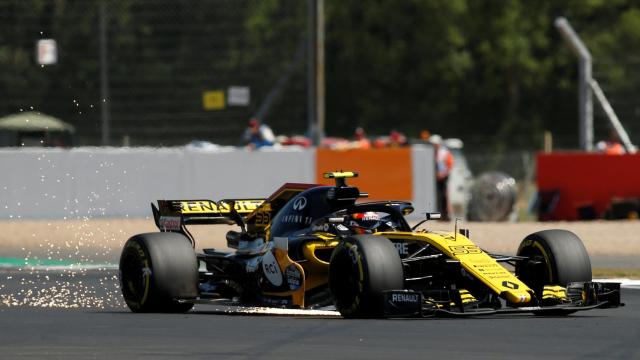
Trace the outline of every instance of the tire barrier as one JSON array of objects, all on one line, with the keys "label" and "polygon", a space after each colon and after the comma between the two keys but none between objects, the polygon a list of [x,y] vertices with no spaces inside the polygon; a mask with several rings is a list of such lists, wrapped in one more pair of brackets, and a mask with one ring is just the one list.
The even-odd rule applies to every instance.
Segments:
[{"label": "tire barrier", "polygon": [[474,182],[471,188],[471,198],[469,202],[467,216],[469,221],[482,221],[486,222],[493,221],[506,221],[513,211],[517,196],[517,191],[516,182],[514,178],[502,172],[488,172],[480,175]]}]

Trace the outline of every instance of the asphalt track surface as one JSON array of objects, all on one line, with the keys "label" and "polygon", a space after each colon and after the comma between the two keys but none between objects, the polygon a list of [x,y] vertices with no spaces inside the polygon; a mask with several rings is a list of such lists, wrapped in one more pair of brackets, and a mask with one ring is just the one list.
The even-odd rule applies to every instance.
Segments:
[{"label": "asphalt track surface", "polygon": [[[193,359],[408,359],[435,358],[458,359],[496,359],[507,358],[532,359],[640,359],[640,289],[624,289],[622,294],[626,307],[582,312],[566,317],[540,317],[529,315],[494,316],[458,319],[349,320],[333,317],[246,315],[226,315],[212,305],[199,305],[189,314],[132,314],[118,300],[116,284],[107,281],[114,274],[94,271],[74,275],[74,281],[82,281],[84,285],[74,291],[85,291],[95,298],[107,298],[111,301],[96,302],[86,301],[83,306],[98,305],[71,309],[35,306],[27,300],[19,305],[0,304],[0,359],[172,359],[176,358]],[[24,287],[37,286],[42,289],[56,284],[54,272],[48,275],[11,273],[0,271],[0,293],[7,301],[7,294],[32,294]],[[69,292],[69,296],[86,296]]]}]

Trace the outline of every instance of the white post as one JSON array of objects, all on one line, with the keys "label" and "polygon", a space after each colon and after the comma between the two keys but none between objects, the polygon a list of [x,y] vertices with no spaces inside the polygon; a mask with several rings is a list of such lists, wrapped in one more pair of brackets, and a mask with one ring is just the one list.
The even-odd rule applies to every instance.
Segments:
[{"label": "white post", "polygon": [[100,70],[100,91],[101,97],[100,101],[101,109],[101,119],[102,141],[102,146],[108,146],[110,143],[110,108],[108,70],[108,48],[107,44],[108,40],[107,31],[107,19],[106,0],[101,0],[99,6],[99,28]]},{"label": "white post", "polygon": [[319,146],[324,135],[325,117],[325,71],[324,54],[325,44],[324,9],[324,0],[308,0],[307,24],[308,34],[307,80],[308,84],[307,88],[308,96],[308,134],[312,140],[314,145]]},{"label": "white post", "polygon": [[317,19],[316,12],[317,10],[315,0],[307,0],[307,123],[307,133],[315,146],[319,145],[316,141],[317,128],[316,107],[316,51],[316,17]]},{"label": "white post", "polygon": [[316,132],[314,142],[319,147],[324,136],[325,124],[325,34],[324,11],[324,0],[317,0],[316,41],[316,94],[317,98],[316,105],[316,122],[317,120]]},{"label": "white post", "polygon": [[602,108],[606,114],[613,128],[616,132],[621,141],[624,145],[628,153],[634,153],[638,150],[631,142],[627,133],[618,118],[616,114],[603,92],[598,83],[594,78],[590,83],[590,84]]},{"label": "white post", "polygon": [[579,125],[580,137],[579,135],[580,147],[585,151],[593,151],[593,106],[591,86],[592,72],[592,58],[590,53],[580,38],[575,32],[567,20],[563,17],[560,17],[555,20],[555,26],[558,30],[569,48],[578,59],[579,81],[578,88]]}]

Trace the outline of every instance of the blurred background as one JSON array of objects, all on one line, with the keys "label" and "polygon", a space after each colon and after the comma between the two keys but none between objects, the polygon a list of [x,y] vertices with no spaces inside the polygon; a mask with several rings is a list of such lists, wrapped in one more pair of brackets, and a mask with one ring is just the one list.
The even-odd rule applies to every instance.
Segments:
[{"label": "blurred background", "polygon": [[[640,3],[622,0],[511,1],[483,0],[378,0],[374,1],[324,0],[326,116],[324,136],[350,138],[357,127],[362,127],[370,137],[387,136],[393,129],[410,139],[418,139],[423,130],[462,140],[469,169],[474,173],[500,169],[520,181],[533,181],[536,151],[542,150],[545,130],[552,135],[554,149],[578,149],[577,64],[553,23],[558,16],[567,17],[593,55],[593,77],[597,79],[632,139],[640,137],[640,106],[636,100],[640,84],[640,24]],[[176,146],[197,140],[223,145],[241,145],[243,133],[250,118],[258,117],[278,135],[308,135],[312,85],[309,70],[313,1],[289,0],[108,0],[0,0],[0,116],[33,111],[62,120],[71,134],[49,145],[96,146]],[[594,141],[606,138],[610,128],[600,107],[594,107]],[[47,52],[53,52],[54,61],[42,62]]]}]

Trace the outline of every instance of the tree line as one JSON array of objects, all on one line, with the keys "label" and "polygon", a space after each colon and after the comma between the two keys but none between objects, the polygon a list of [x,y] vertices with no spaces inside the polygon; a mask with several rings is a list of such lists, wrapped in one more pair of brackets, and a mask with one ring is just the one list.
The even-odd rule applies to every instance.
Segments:
[{"label": "tree line", "polygon": [[[558,16],[565,16],[587,44],[594,58],[594,72],[633,139],[640,137],[639,110],[635,98],[640,82],[640,3],[629,0],[370,0],[326,0],[326,131],[328,136],[350,136],[358,125],[371,134],[388,134],[393,128],[415,138],[423,128],[446,137],[460,137],[471,147],[497,150],[540,148],[544,130],[552,131],[559,147],[578,147],[577,92],[577,64],[552,24]],[[198,136],[218,143],[235,143],[253,113],[295,59],[296,51],[307,37],[307,0],[212,0],[195,2],[186,0],[125,0],[108,3],[112,115],[114,136],[131,135],[135,143],[160,144],[182,143]],[[0,65],[5,70],[0,73],[0,116],[31,107],[63,118],[76,126],[83,144],[99,143],[99,71],[97,34],[98,0],[55,1],[39,0],[0,0]],[[299,62],[264,119],[278,133],[303,133],[306,129],[306,62]],[[245,83],[251,86],[251,104],[244,108],[227,108],[216,113],[202,110],[201,93],[207,89]],[[60,64],[45,69],[34,65],[34,40],[40,37],[55,37],[60,45]],[[596,110],[597,136],[604,136],[606,125]]]}]

